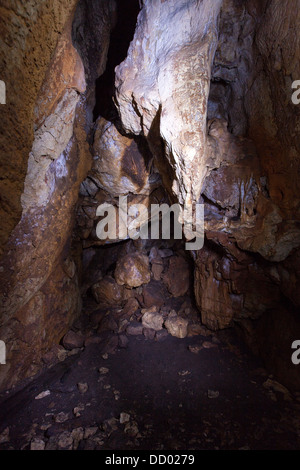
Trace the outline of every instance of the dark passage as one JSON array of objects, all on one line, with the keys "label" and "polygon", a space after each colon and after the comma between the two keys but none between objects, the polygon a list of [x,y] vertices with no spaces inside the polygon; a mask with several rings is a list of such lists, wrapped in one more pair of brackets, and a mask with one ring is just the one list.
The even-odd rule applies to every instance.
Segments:
[{"label": "dark passage", "polygon": [[107,65],[105,72],[96,81],[96,104],[93,112],[94,122],[100,115],[109,121],[113,121],[117,116],[116,110],[112,100],[114,93],[114,73],[115,67],[121,63],[126,57],[128,48],[132,39],[133,39],[138,14],[140,9],[138,0],[117,0],[117,22],[111,34],[110,43],[108,54]]}]

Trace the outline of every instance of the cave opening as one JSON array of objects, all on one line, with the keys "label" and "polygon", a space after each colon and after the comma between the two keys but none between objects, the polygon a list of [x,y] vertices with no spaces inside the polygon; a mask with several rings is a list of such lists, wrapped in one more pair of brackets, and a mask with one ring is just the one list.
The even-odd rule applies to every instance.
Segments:
[{"label": "cave opening", "polygon": [[126,58],[129,45],[133,38],[140,6],[138,0],[133,0],[127,1],[117,0],[116,17],[115,23],[111,32],[105,72],[97,79],[95,87],[96,103],[93,112],[94,122],[100,116],[110,121],[116,120],[118,115],[113,102],[115,78],[115,67],[121,63]]}]

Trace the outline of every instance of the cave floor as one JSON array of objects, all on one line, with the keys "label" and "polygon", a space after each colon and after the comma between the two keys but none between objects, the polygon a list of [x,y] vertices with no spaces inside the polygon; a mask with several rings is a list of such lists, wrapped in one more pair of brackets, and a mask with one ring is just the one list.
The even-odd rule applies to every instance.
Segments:
[{"label": "cave floor", "polygon": [[244,350],[231,332],[225,331],[214,337],[214,347],[205,348],[202,344],[212,338],[200,336],[180,339],[167,335],[158,340],[147,339],[142,335],[128,336],[128,342],[124,348],[117,347],[116,334],[108,332],[99,336],[97,342],[90,342],[61,361],[47,368],[35,378],[14,391],[3,393],[0,397],[0,449],[21,449],[146,450],[287,449],[300,449],[300,406],[299,397],[286,394],[253,357]]}]

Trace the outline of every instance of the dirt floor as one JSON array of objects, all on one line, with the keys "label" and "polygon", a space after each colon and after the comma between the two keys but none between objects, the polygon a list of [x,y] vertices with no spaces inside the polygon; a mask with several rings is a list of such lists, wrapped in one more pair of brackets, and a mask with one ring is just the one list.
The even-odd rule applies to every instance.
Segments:
[{"label": "dirt floor", "polygon": [[[257,360],[243,350],[231,330],[209,336],[200,335],[182,339],[176,338],[165,333],[148,340],[143,334],[119,335],[108,330],[88,336],[85,346],[64,353],[56,364],[49,364],[39,376],[0,396],[0,449],[25,449],[148,450],[287,449],[300,449],[300,396],[291,394],[266,373]],[[85,324],[85,332],[91,326]]]}]

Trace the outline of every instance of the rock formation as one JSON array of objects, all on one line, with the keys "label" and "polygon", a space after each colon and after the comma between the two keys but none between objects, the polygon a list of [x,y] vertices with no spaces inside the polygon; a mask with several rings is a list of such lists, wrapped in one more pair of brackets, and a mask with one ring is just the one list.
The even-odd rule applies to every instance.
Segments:
[{"label": "rock formation", "polygon": [[[101,309],[113,308],[116,318],[104,320],[119,328],[119,308],[127,319],[141,309],[155,309],[140,313],[131,329],[155,337],[163,327],[179,338],[205,327],[214,330],[236,326],[249,346],[262,357],[270,370],[289,387],[300,388],[299,372],[290,360],[290,344],[300,337],[300,201],[299,197],[300,129],[300,108],[291,101],[293,81],[300,79],[300,33],[300,5],[298,0],[189,0],[143,0],[126,58],[116,64],[115,75],[102,94],[107,94],[105,111],[99,104],[99,78],[114,67],[109,45],[122,20],[120,1],[92,0],[39,2],[2,2],[0,9],[3,60],[0,79],[7,83],[7,104],[0,107],[2,160],[1,197],[1,217],[4,221],[0,234],[2,256],[0,264],[1,288],[0,339],[7,343],[7,364],[0,370],[0,388],[8,388],[40,370],[42,358],[53,345],[59,343],[81,310],[81,299],[93,295]],[[182,243],[139,239],[133,236],[137,216],[146,230],[151,204],[178,203],[182,206],[200,203],[205,206],[205,245],[200,251],[183,252]],[[119,196],[126,197],[129,211],[127,235],[120,234],[118,223],[115,239],[101,241],[97,235],[97,206],[107,203],[116,208],[117,220],[125,217]],[[175,303],[187,296],[194,297],[199,314],[197,318],[186,318],[196,310]],[[167,298],[175,305],[164,311]]]}]

